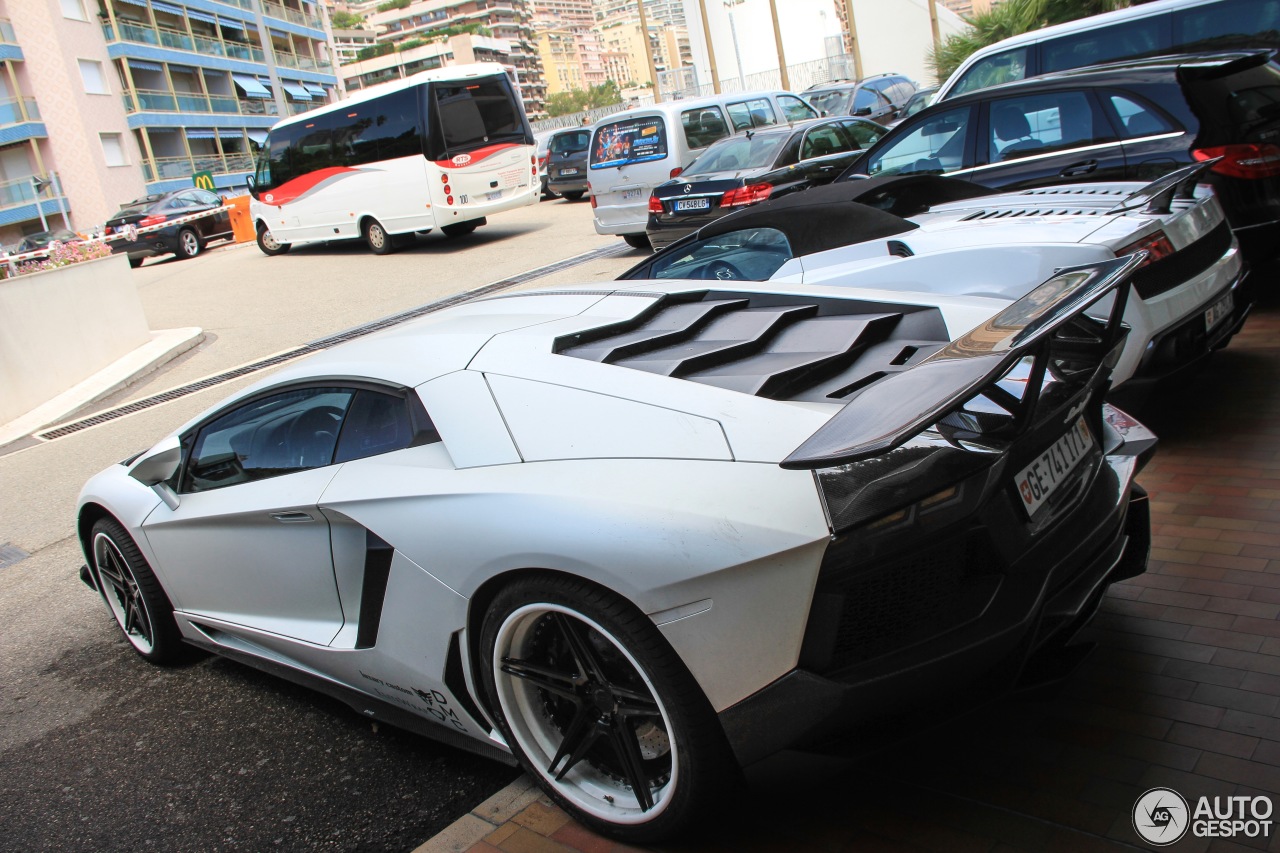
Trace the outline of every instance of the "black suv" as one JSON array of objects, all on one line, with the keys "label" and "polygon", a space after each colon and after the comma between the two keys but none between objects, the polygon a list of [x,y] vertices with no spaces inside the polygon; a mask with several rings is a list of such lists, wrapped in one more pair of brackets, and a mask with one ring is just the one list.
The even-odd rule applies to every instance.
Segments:
[{"label": "black suv", "polygon": [[833,116],[851,115],[865,118],[883,124],[896,119],[917,89],[917,85],[902,74],[886,73],[865,78],[860,81],[836,81],[812,85],[803,94],[806,100],[824,115]]},{"label": "black suv", "polygon": [[[112,253],[127,253],[131,267],[140,266],[146,258],[171,253],[180,259],[192,258],[201,252],[210,240],[233,238],[229,212],[221,211],[189,220],[184,217],[216,210],[224,205],[215,193],[195,188],[187,188],[164,193],[149,195],[124,204],[106,223],[105,234],[126,234],[125,239],[112,242]],[[172,220],[175,224],[138,234],[133,229],[161,225]]]},{"label": "black suv", "polygon": [[1220,158],[1206,178],[1215,188],[1246,258],[1257,262],[1280,252],[1280,68],[1267,50],[1157,57],[1083,68],[1001,85],[946,99],[905,120],[850,166],[839,180],[909,173],[943,174],[1003,190],[1064,183],[1154,179],[1178,165]]}]

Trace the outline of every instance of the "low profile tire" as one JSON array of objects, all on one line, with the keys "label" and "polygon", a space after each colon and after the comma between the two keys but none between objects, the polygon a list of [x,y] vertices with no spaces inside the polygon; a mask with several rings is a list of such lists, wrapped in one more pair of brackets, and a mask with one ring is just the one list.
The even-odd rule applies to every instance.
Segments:
[{"label": "low profile tire", "polygon": [[128,262],[131,268],[135,269],[139,267],[143,264],[144,258],[129,258]]},{"label": "low profile tire", "polygon": [[396,242],[380,223],[374,219],[370,219],[365,222],[363,231],[365,242],[372,253],[379,255],[387,255],[397,250]]},{"label": "low profile tire", "polygon": [[647,843],[672,836],[718,803],[738,774],[712,708],[694,679],[652,622],[631,604],[588,583],[568,578],[549,576],[520,579],[499,593],[486,614],[481,633],[482,682],[486,698],[506,740],[525,769],[556,802],[579,821],[622,841]]},{"label": "low profile tire", "polygon": [[203,243],[199,235],[193,229],[183,229],[178,233],[177,245],[174,254],[180,259],[191,259],[200,254],[204,247]]},{"label": "low profile tire", "polygon": [[257,231],[257,244],[260,250],[268,256],[276,256],[286,254],[291,248],[291,244],[278,242],[267,227],[260,225]]},{"label": "low profile tire", "polygon": [[584,191],[568,191],[561,193],[562,197],[570,201],[576,202],[582,199],[584,195]]},{"label": "low profile tire", "polygon": [[188,658],[191,650],[183,641],[174,617],[172,604],[131,537],[117,521],[104,517],[95,523],[90,534],[92,568],[108,609],[127,639],[141,657],[155,664],[177,663]]},{"label": "low profile tire", "polygon": [[651,250],[652,246],[647,234],[629,234],[623,235],[624,241],[633,248],[640,250]]},{"label": "low profile tire", "polygon": [[444,235],[451,238],[459,237],[471,234],[476,230],[480,223],[475,220],[450,224],[442,226],[441,230]]}]

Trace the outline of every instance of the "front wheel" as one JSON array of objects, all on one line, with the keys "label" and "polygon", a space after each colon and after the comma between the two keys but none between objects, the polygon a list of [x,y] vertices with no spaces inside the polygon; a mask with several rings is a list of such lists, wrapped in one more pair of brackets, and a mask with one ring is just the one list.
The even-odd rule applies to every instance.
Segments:
[{"label": "front wheel", "polygon": [[627,234],[623,235],[624,241],[633,248],[640,250],[651,250],[652,246],[648,237],[644,232],[639,234]]},{"label": "front wheel", "polygon": [[175,253],[179,259],[190,259],[195,257],[201,252],[203,245],[199,236],[194,230],[188,229],[182,229],[178,236],[177,247]]},{"label": "front wheel", "polygon": [[375,254],[384,255],[394,252],[397,247],[396,243],[377,220],[368,219],[364,227],[364,237],[369,249]]},{"label": "front wheel", "polygon": [[110,518],[102,518],[95,523],[91,532],[91,551],[94,573],[103,597],[118,626],[140,656],[152,663],[165,664],[177,662],[187,657],[188,652],[174,618],[172,604],[132,538],[118,522]]},{"label": "front wheel", "polygon": [[261,251],[268,256],[275,256],[287,253],[291,248],[291,243],[282,243],[276,240],[269,229],[260,225],[257,231],[257,244]]},{"label": "front wheel", "polygon": [[701,689],[655,626],[633,605],[606,591],[574,579],[550,576],[521,579],[500,592],[489,609],[482,627],[483,687],[506,741],[526,769],[559,805],[580,821],[623,841],[646,842],[671,837],[718,798],[735,773],[723,733]]}]

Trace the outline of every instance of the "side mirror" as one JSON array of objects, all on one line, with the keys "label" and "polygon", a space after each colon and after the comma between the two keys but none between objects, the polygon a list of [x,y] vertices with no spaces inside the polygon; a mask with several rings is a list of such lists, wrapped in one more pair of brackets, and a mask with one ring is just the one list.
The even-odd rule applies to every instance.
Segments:
[{"label": "side mirror", "polygon": [[181,460],[181,446],[178,436],[169,436],[141,455],[131,466],[128,473],[134,479],[147,486],[155,486],[171,478],[176,471]]},{"label": "side mirror", "polygon": [[854,110],[853,115],[855,116],[866,116],[871,114],[873,108],[867,107],[863,107]]},{"label": "side mirror", "polygon": [[256,182],[254,174],[247,174],[246,177],[246,183],[249,189],[252,190],[256,188]]}]

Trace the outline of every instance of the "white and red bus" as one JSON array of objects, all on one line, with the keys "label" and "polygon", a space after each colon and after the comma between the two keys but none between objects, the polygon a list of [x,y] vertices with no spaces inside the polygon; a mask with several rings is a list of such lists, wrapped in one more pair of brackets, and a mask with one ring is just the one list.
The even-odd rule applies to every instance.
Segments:
[{"label": "white and red bus", "polygon": [[283,254],[295,243],[362,237],[373,252],[385,255],[407,242],[406,235],[438,229],[450,237],[470,233],[491,214],[538,202],[539,186],[533,136],[518,92],[501,64],[477,63],[421,72],[410,77],[361,90],[346,100],[278,122],[270,131],[250,183],[251,209],[261,250],[268,255]]}]

